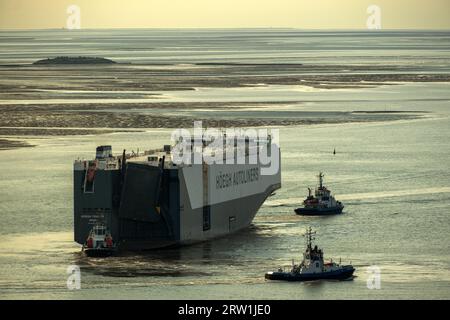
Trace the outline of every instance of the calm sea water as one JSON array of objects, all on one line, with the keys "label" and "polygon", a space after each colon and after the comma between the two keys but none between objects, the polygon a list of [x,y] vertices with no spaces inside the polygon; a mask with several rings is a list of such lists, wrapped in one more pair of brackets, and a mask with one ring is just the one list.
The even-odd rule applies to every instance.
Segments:
[{"label": "calm sea water", "polygon": [[369,32],[365,31],[334,32],[330,31],[303,31],[292,29],[258,29],[210,30],[200,29],[180,30],[174,29],[164,30],[126,29],[124,30],[69,30],[19,31],[0,31],[0,63],[30,63],[42,58],[64,55],[92,55],[106,57],[121,62],[169,64],[186,64],[212,62],[245,63],[291,63],[344,65],[349,64],[383,65],[408,68],[412,71],[423,70],[437,72],[450,72],[449,54],[450,46],[450,31],[416,31],[412,32],[398,31]]},{"label": "calm sea water", "polygon": [[[263,94],[269,100],[293,95],[306,102],[301,105],[284,105],[283,111],[294,112],[298,109],[314,112],[376,110],[429,111],[423,119],[387,122],[322,125],[280,128],[282,155],[282,189],[263,206],[249,229],[234,235],[188,247],[103,259],[87,259],[80,254],[80,247],[72,242],[72,160],[81,157],[91,157],[97,145],[110,143],[115,150],[159,147],[169,141],[171,130],[164,129],[133,133],[119,133],[99,136],[37,137],[27,139],[37,147],[0,152],[0,298],[14,299],[130,298],[157,299],[183,298],[304,299],[383,299],[450,298],[450,221],[449,217],[450,199],[450,83],[416,83],[367,89],[319,90],[311,91],[293,87],[267,87]],[[363,33],[304,33],[289,31],[260,32],[256,31],[187,31],[182,33],[171,31],[117,31],[112,34],[105,31],[85,31],[70,34],[54,31],[1,33],[1,62],[28,62],[65,48],[83,54],[94,52],[111,58],[144,62],[156,62],[163,58],[189,63],[208,60],[315,61],[322,63],[344,63],[351,60],[363,63],[396,63],[414,65],[423,60],[422,70],[449,72],[448,33],[384,33],[380,35]],[[304,244],[301,234],[308,225],[318,231],[317,243],[325,249],[325,256],[353,263],[356,268],[356,279],[342,282],[284,283],[264,281],[264,273],[300,259]],[[299,217],[293,211],[307,194],[307,187],[315,185],[318,171],[326,172],[325,182],[345,205],[344,214],[330,217]],[[250,88],[201,90],[201,94],[176,92],[171,94],[175,100],[186,96],[193,101],[227,101],[238,94],[250,101],[261,99],[261,95]],[[74,264],[81,267],[81,290],[68,291],[66,267]],[[368,266],[381,267],[381,290],[369,290],[366,285]],[[273,115],[273,108],[256,109],[258,116]],[[287,46],[277,51],[280,41]],[[186,111],[195,117],[197,110]],[[243,109],[244,116],[249,116],[250,111]]]}]

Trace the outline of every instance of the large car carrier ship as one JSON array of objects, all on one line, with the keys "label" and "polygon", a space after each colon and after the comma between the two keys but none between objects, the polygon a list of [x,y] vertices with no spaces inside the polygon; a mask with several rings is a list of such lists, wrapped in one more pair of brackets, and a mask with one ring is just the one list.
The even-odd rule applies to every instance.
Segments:
[{"label": "large car carrier ship", "polygon": [[[75,160],[74,165],[74,236],[76,242],[85,246],[92,231],[100,225],[108,230],[107,235],[114,240],[114,246],[122,250],[142,250],[194,243],[229,234],[249,226],[262,204],[273,192],[281,187],[281,169],[279,146],[273,143],[270,137],[264,142],[250,143],[249,139],[245,140],[244,152],[238,152],[236,143],[224,153],[224,163],[208,163],[202,160],[200,164],[178,164],[173,161],[172,146],[168,145],[161,149],[129,154],[124,151],[121,155],[113,156],[111,146],[103,146],[97,147],[95,160]],[[263,147],[271,154],[275,149],[278,165],[274,174],[260,174],[264,166],[258,157],[253,165],[249,160],[259,155]],[[202,137],[202,151],[208,147]]]}]

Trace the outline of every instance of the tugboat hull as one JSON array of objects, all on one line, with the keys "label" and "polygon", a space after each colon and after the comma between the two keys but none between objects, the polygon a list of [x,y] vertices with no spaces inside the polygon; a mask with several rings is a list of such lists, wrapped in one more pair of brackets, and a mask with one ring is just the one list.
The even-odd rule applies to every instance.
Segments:
[{"label": "tugboat hull", "polygon": [[113,249],[109,249],[103,248],[104,249],[95,248],[97,249],[92,248],[88,248],[83,250],[86,256],[91,257],[107,257],[111,256],[115,254],[117,250]]},{"label": "tugboat hull", "polygon": [[340,270],[332,271],[317,273],[310,273],[304,274],[289,272],[267,272],[265,275],[265,279],[271,280],[294,281],[302,281],[327,280],[345,280],[351,278],[355,269],[351,266],[345,266]]},{"label": "tugboat hull", "polygon": [[343,209],[343,207],[336,207],[334,208],[298,208],[294,210],[297,215],[308,215],[312,216],[317,215],[328,215],[341,214]]}]

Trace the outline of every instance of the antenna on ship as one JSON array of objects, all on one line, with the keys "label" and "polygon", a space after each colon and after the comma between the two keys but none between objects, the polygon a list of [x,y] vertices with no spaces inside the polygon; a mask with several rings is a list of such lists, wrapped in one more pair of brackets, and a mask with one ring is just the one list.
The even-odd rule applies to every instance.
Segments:
[{"label": "antenna on ship", "polygon": [[323,178],[324,176],[322,172],[320,172],[318,176],[319,180],[319,189],[322,189],[323,187]]},{"label": "antenna on ship", "polygon": [[312,240],[315,240],[314,234],[315,236],[316,232],[315,231],[313,232],[311,227],[309,227],[306,232],[304,236],[306,237],[307,244],[307,248],[311,249],[312,247]]}]

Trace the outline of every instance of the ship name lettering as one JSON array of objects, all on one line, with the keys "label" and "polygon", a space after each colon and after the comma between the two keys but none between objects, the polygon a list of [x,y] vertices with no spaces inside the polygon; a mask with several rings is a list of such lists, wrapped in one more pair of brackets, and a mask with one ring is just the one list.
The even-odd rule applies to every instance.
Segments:
[{"label": "ship name lettering", "polygon": [[244,170],[240,170],[233,173],[234,174],[228,173],[224,173],[220,172],[216,177],[216,189],[220,189],[227,188],[231,186],[237,186],[243,184],[254,182],[259,180],[259,168],[255,167],[257,168],[252,168]]}]

